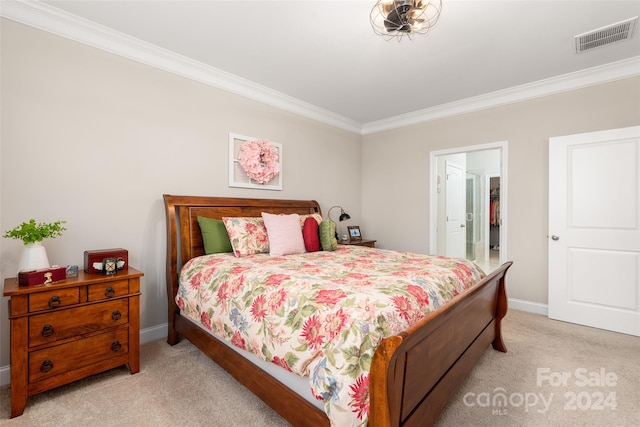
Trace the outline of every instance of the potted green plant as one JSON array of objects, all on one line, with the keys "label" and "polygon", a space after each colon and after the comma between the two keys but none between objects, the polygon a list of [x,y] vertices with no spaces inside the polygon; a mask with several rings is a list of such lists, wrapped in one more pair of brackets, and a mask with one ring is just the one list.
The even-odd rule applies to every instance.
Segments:
[{"label": "potted green plant", "polygon": [[45,249],[42,245],[42,241],[47,238],[53,238],[61,236],[66,229],[64,225],[67,221],[57,221],[50,223],[36,223],[35,219],[31,219],[27,222],[24,222],[18,226],[5,232],[3,238],[10,238],[23,241],[24,246],[25,244],[19,264],[18,271],[32,270],[46,268],[50,267]]}]

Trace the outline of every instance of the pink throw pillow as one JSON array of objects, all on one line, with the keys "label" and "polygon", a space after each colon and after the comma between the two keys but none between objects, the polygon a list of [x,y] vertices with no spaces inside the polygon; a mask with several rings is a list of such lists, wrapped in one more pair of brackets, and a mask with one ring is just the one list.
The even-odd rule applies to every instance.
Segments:
[{"label": "pink throw pillow", "polygon": [[280,215],[270,214],[263,211],[262,216],[266,228],[269,241],[270,256],[279,256],[291,254],[305,253],[305,246],[300,225],[300,219],[298,214]]}]

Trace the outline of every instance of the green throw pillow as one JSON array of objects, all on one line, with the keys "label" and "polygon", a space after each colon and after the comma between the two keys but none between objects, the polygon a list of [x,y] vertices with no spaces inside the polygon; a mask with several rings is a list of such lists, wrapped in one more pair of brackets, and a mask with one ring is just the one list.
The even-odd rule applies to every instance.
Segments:
[{"label": "green throw pillow", "polygon": [[208,254],[232,252],[233,251],[229,236],[222,220],[214,219],[198,216],[197,220],[200,227],[204,245],[205,253]]},{"label": "green throw pillow", "polygon": [[338,243],[335,234],[336,230],[336,226],[334,222],[330,220],[323,220],[319,226],[319,233],[322,250],[327,251],[336,251]]}]

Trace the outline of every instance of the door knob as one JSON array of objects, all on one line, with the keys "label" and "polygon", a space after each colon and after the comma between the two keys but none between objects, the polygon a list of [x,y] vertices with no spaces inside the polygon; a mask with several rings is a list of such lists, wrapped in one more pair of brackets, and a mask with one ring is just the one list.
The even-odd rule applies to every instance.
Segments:
[{"label": "door knob", "polygon": [[559,240],[559,236],[555,235],[553,235],[551,236],[552,240],[556,241]]},{"label": "door knob", "polygon": [[461,228],[465,228],[465,224],[461,224],[460,226]]}]

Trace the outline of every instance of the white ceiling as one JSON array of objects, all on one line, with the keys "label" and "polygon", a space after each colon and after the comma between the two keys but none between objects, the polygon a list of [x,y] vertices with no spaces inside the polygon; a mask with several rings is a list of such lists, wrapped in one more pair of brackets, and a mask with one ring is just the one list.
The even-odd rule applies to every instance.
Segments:
[{"label": "white ceiling", "polygon": [[[60,9],[252,82],[362,125],[512,88],[626,59],[640,56],[640,28],[636,28],[633,38],[579,54],[575,53],[574,36],[597,28],[640,15],[640,1],[479,1],[443,0],[441,19],[427,35],[417,36],[412,40],[388,41],[374,34],[369,22],[369,13],[375,1],[67,1],[42,2]],[[633,64],[640,75],[640,67],[637,61]]]}]

